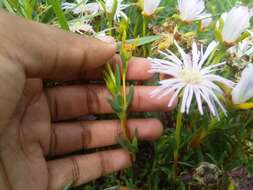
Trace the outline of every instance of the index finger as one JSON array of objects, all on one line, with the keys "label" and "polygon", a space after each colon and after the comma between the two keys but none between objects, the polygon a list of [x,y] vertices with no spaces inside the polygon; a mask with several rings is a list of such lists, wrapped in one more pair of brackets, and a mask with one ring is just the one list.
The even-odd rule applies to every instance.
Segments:
[{"label": "index finger", "polygon": [[86,37],[64,31],[51,26],[26,20],[22,18],[10,14],[4,11],[0,11],[0,23],[1,27],[0,32],[0,37],[1,41],[0,46],[0,50],[4,50],[4,52],[0,52],[5,55],[13,62],[21,64],[28,78],[40,78],[56,80],[63,80],[70,79],[68,80],[78,79],[83,73],[87,73],[87,71],[100,67],[104,64],[115,54],[116,50],[115,44],[106,43],[99,40]]}]

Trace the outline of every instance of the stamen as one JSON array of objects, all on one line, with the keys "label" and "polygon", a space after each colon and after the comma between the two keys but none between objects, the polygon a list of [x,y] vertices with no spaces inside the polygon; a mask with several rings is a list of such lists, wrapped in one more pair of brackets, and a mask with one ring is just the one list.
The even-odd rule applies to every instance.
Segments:
[{"label": "stamen", "polygon": [[202,80],[202,76],[200,72],[200,71],[192,69],[186,69],[182,70],[180,75],[185,82],[187,83],[196,84],[201,82]]}]

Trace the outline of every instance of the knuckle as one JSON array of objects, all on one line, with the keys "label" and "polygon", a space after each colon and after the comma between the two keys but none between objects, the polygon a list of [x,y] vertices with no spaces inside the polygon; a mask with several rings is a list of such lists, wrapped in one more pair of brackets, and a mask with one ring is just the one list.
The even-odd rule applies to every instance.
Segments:
[{"label": "knuckle", "polygon": [[84,87],[84,89],[85,93],[84,93],[86,98],[85,100],[85,104],[87,111],[87,113],[92,114],[98,112],[101,108],[99,98],[99,94],[98,96],[99,92],[96,89],[88,85]]},{"label": "knuckle", "polygon": [[82,138],[82,144],[83,148],[87,148],[91,147],[92,143],[92,135],[90,129],[85,126],[84,127],[83,121],[80,121],[80,125],[82,129],[81,140]]},{"label": "knuckle", "polygon": [[72,166],[71,170],[72,174],[72,183],[73,185],[78,184],[80,177],[80,166],[78,160],[78,158],[77,157],[73,157],[71,158]]},{"label": "knuckle", "polygon": [[98,153],[99,160],[99,164],[100,176],[103,176],[107,174],[110,170],[110,169],[112,166],[108,159],[106,158],[106,154],[103,152],[99,152],[101,153]]},{"label": "knuckle", "polygon": [[50,138],[49,149],[49,153],[48,153],[50,157],[54,157],[56,154],[57,147],[58,145],[58,141],[56,133],[56,129],[53,125],[51,128]]},{"label": "knuckle", "polygon": [[142,99],[140,91],[138,88],[135,88],[134,99],[133,103],[135,104],[133,105],[135,110],[140,110],[141,108],[141,103]]},{"label": "knuckle", "polygon": [[45,95],[46,95],[49,107],[50,108],[51,116],[55,121],[59,120],[59,111],[58,113],[59,107],[59,102],[57,101],[56,92],[55,93],[54,89],[49,89],[51,90],[45,90]]}]

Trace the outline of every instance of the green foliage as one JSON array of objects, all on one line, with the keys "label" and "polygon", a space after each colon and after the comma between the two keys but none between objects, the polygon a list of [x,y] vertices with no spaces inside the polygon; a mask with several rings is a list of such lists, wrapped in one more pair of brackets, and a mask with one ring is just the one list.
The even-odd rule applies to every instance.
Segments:
[{"label": "green foliage", "polygon": [[208,1],[209,8],[215,13],[221,13],[229,11],[230,9],[236,5],[237,2],[238,4],[238,0],[221,0],[223,1],[219,0],[212,0]]},{"label": "green foliage", "polygon": [[65,17],[64,12],[62,10],[61,6],[60,1],[56,0],[47,0],[48,4],[51,5],[58,20],[59,25],[60,23],[61,28],[65,30],[69,30],[69,28],[67,20]]},{"label": "green foliage", "polygon": [[[161,36],[157,35],[152,35],[154,36],[149,36],[143,37],[138,39],[137,44],[134,43],[136,43],[136,39],[125,40],[127,41],[125,43],[129,44],[134,45],[137,47],[146,45],[161,39]],[[118,42],[117,45],[117,46],[118,52],[122,44],[122,42]]]},{"label": "green foliage", "polygon": [[71,188],[72,184],[66,184],[68,185],[64,186],[63,190],[69,190]]},{"label": "green foliage", "polygon": [[128,150],[130,153],[135,154],[137,151],[138,153],[138,141],[136,137],[134,137],[132,141],[132,142],[126,139],[120,138],[118,140],[119,145],[126,150]]}]

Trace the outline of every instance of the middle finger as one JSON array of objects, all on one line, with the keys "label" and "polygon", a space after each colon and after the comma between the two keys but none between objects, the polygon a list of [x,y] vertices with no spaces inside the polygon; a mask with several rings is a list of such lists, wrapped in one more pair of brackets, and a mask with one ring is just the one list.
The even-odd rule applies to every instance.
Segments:
[{"label": "middle finger", "polygon": [[[50,110],[51,112],[51,117],[53,121],[59,121],[68,119],[72,119],[89,114],[106,114],[114,112],[108,102],[108,100],[111,96],[107,89],[104,85],[79,85],[73,86],[51,88],[46,90],[46,93]],[[134,93],[134,97],[131,105],[130,106],[130,111],[137,112],[148,112],[165,111],[169,111],[175,107],[176,101],[174,103],[171,107],[168,107],[168,103],[172,97],[173,93],[160,99],[150,97],[150,93],[158,87],[155,86],[135,86]]]}]

